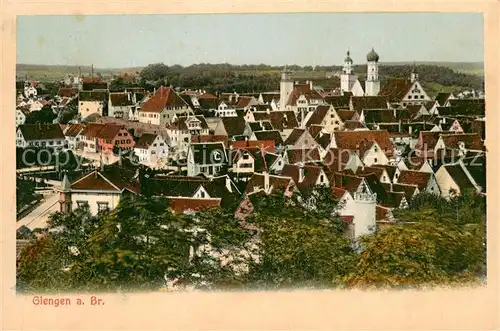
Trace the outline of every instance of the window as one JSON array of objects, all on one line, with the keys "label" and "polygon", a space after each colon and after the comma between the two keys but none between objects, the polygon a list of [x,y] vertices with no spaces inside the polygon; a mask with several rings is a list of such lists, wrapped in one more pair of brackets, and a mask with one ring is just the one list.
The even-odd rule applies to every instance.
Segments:
[{"label": "window", "polygon": [[153,150],[152,149],[151,154],[155,154],[157,153]]},{"label": "window", "polygon": [[324,181],[324,175],[321,175],[320,178],[320,183],[323,183]]},{"label": "window", "polygon": [[98,212],[102,212],[108,210],[109,208],[109,206],[108,202],[97,202],[98,210]]},{"label": "window", "polygon": [[377,163],[378,161],[378,159],[376,158],[374,158],[374,163]]},{"label": "window", "polygon": [[153,147],[156,147],[158,145],[155,143],[153,143]]},{"label": "window", "polygon": [[55,143],[53,141],[49,141],[49,145],[51,146]]},{"label": "window", "polygon": [[408,99],[412,99],[412,96],[410,95],[409,94]]},{"label": "window", "polygon": [[248,160],[249,159],[249,155],[248,154],[244,154],[243,157],[244,160]]},{"label": "window", "polygon": [[158,145],[163,146],[164,146],[164,143],[161,143]]},{"label": "window", "polygon": [[82,200],[78,200],[76,201],[77,205],[77,208],[81,208],[88,207],[88,201]]},{"label": "window", "polygon": [[200,197],[203,198],[205,198],[205,192],[203,191],[200,192]]},{"label": "window", "polygon": [[200,172],[205,173],[203,172],[207,172],[207,167],[200,167]]}]

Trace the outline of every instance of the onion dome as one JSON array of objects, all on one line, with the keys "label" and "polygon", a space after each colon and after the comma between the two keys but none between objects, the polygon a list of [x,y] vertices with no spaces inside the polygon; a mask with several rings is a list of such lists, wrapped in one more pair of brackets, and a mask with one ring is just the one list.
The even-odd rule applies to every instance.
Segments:
[{"label": "onion dome", "polygon": [[350,51],[347,51],[347,55],[344,61],[344,62],[349,63],[353,63],[353,61],[350,57]]},{"label": "onion dome", "polygon": [[367,55],[367,61],[370,62],[378,62],[379,60],[379,55],[375,52],[373,48],[372,48],[370,52]]}]

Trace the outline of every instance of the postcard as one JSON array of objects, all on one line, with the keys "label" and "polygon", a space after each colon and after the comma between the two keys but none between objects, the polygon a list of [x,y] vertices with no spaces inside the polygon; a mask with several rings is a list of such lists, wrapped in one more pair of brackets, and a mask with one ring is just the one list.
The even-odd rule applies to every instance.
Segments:
[{"label": "postcard", "polygon": [[10,329],[419,329],[494,329],[498,310],[497,289],[495,202],[495,108],[498,104],[498,3],[424,3],[320,4],[308,9],[299,3],[277,8],[266,2],[258,11],[248,3],[226,3],[166,6],[132,2],[121,9],[90,2],[89,8],[73,3],[39,5],[6,3],[3,37],[2,92],[6,118],[2,138],[4,184],[2,211],[3,328]]}]

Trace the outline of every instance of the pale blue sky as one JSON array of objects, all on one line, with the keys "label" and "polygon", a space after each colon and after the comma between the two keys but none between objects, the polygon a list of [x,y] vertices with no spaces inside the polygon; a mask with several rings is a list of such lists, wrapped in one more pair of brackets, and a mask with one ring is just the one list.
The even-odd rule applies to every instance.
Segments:
[{"label": "pale blue sky", "polygon": [[34,64],[89,65],[93,63],[96,67],[109,68],[140,66],[160,62],[170,65],[176,64],[187,65],[195,63],[267,64],[274,65],[292,64],[305,65],[341,65],[347,47],[355,63],[365,63],[367,53],[373,46],[380,56],[380,62],[407,61],[453,61],[470,62],[483,61],[483,18],[481,13],[326,13],[312,14],[261,14],[145,15],[41,16],[19,16],[17,22],[17,63]]}]

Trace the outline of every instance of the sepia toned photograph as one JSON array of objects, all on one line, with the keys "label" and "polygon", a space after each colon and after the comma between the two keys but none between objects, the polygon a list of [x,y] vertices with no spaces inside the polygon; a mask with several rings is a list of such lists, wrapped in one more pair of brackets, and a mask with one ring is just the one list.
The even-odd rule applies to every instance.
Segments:
[{"label": "sepia toned photograph", "polygon": [[[474,287],[487,286],[486,175],[486,112],[484,28],[483,13],[365,13],[52,15],[19,15],[16,24],[15,114],[16,212],[16,294],[33,294],[33,305],[67,305],[56,293],[97,293],[313,290],[396,290]],[[95,296],[91,304],[101,304]]]}]

